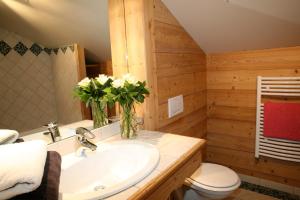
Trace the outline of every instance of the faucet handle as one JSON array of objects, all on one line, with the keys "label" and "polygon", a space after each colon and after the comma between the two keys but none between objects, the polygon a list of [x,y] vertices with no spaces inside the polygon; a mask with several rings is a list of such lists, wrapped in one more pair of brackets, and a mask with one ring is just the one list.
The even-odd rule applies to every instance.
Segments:
[{"label": "faucet handle", "polygon": [[94,134],[89,130],[86,128],[82,127],[78,127],[77,129],[76,127],[76,134],[82,136],[84,138],[93,139],[95,138],[95,134]]}]

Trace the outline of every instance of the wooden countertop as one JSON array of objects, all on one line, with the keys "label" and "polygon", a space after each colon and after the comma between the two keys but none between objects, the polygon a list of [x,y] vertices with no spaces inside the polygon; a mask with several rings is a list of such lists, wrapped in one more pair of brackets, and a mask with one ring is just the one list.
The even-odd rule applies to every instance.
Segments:
[{"label": "wooden countertop", "polygon": [[[139,199],[164,199],[168,195],[167,192],[177,188],[182,184],[185,178],[190,176],[199,166],[201,162],[201,151],[205,144],[205,140],[201,139],[177,135],[173,134],[150,131],[140,131],[136,140],[146,142],[154,145],[160,150],[160,160],[158,165],[153,172],[143,180],[135,185],[122,192],[107,198],[109,200]],[[110,141],[121,140],[120,135],[115,135],[104,141]]]}]

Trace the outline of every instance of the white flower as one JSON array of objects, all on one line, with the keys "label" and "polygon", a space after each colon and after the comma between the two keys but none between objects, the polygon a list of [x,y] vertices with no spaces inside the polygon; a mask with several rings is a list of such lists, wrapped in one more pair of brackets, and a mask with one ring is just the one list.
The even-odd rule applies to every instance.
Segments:
[{"label": "white flower", "polygon": [[135,77],[128,73],[128,74],[123,75],[122,79],[125,81],[126,81],[130,84],[136,85],[138,81],[135,79]]},{"label": "white flower", "polygon": [[87,87],[90,83],[91,80],[87,77],[83,79],[77,84],[81,87]]},{"label": "white flower", "polygon": [[123,79],[117,79],[112,82],[112,86],[115,88],[123,87],[125,82]]},{"label": "white flower", "polygon": [[109,77],[104,74],[99,74],[99,76],[95,79],[102,85],[103,85],[108,81]]}]

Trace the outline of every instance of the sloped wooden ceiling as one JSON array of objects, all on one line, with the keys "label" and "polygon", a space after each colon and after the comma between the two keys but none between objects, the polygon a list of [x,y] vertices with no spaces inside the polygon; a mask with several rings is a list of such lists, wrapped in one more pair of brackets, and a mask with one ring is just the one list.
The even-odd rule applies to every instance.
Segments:
[{"label": "sloped wooden ceiling", "polygon": [[250,50],[281,47],[295,46],[300,45],[300,0],[209,0],[162,0],[177,19],[203,50],[207,53],[214,53],[231,51]]},{"label": "sloped wooden ceiling", "polygon": [[91,55],[95,55],[96,59],[103,60],[110,59],[110,42],[109,37],[108,14],[107,0],[25,0],[0,0],[0,27],[24,36],[47,47],[56,47],[63,45],[74,43],[78,43],[82,46],[86,48]]}]

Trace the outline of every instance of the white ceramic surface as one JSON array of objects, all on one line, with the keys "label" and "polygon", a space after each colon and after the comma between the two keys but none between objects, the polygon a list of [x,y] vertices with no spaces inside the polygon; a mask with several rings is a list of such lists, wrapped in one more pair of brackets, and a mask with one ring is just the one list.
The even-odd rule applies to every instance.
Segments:
[{"label": "white ceramic surface", "polygon": [[158,163],[160,155],[158,149],[153,145],[143,142],[135,140],[120,140],[122,141],[108,142],[103,142],[97,143],[98,147],[96,151],[89,152],[84,156],[78,157],[75,152],[62,157],[62,170],[60,186],[60,193],[62,193],[62,199],[101,199],[113,195],[130,187],[142,180],[154,170]]},{"label": "white ceramic surface", "polygon": [[210,163],[203,163],[194,173],[191,177],[186,179],[185,184],[187,186],[190,188],[185,193],[184,200],[192,200],[196,199],[200,200],[215,199],[223,199],[230,195],[230,194],[240,186],[241,181],[237,174],[232,170],[224,166],[216,164]]},{"label": "white ceramic surface", "polygon": [[227,188],[234,187],[240,182],[240,178],[239,177],[234,171],[227,167],[221,165],[210,163],[202,163],[201,167],[198,168],[188,180],[193,184],[200,187],[207,187],[217,191],[227,190]]}]

